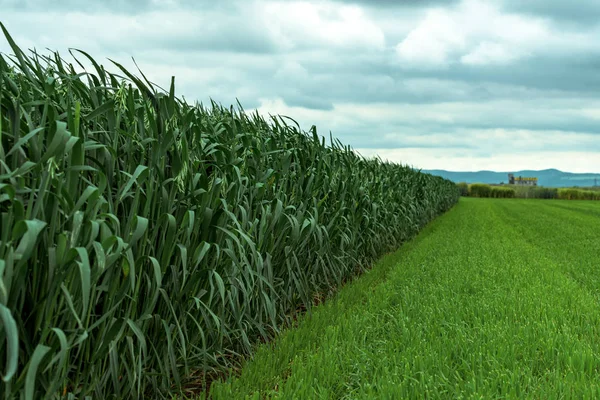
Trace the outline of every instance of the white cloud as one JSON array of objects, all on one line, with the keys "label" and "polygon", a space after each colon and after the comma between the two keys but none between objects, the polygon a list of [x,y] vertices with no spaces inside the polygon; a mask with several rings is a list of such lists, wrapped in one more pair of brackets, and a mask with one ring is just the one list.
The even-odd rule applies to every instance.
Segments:
[{"label": "white cloud", "polygon": [[493,2],[480,0],[463,0],[456,8],[437,8],[429,11],[395,48],[401,65],[412,67],[446,68],[453,63],[462,63],[472,65],[494,65],[511,63],[542,51],[555,50],[559,48],[568,48],[570,42],[579,48],[591,48],[589,39],[582,42],[586,35],[553,31],[549,21],[539,18],[504,13]]},{"label": "white cloud", "polygon": [[454,171],[477,171],[484,170],[499,171],[522,170],[526,169],[537,170],[555,168],[567,172],[586,173],[600,170],[600,159],[597,152],[589,151],[532,151],[528,153],[495,153],[489,156],[478,156],[463,150],[455,150],[442,147],[436,148],[417,148],[387,149],[355,149],[365,157],[379,156],[384,160],[400,163],[423,169],[444,169]]},{"label": "white cloud", "polygon": [[461,62],[465,64],[472,65],[501,64],[506,64],[511,62],[522,56],[511,52],[506,45],[492,42],[481,42],[470,53],[466,54],[461,57]]},{"label": "white cloud", "polygon": [[596,106],[597,107],[590,106],[573,110],[573,111],[578,113],[583,117],[592,119],[596,120],[600,120],[600,105]]},{"label": "white cloud", "polygon": [[358,6],[348,6],[325,2],[313,3],[306,1],[276,1],[262,4],[264,15],[264,26],[284,49],[290,50],[308,46],[325,46],[349,49],[368,49],[383,50],[385,43],[385,37],[383,31]]},{"label": "white cloud", "polygon": [[[451,133],[442,133],[434,132],[430,134],[410,135],[399,133],[388,133],[385,138],[391,141],[397,141],[398,145],[404,148],[435,148],[446,149],[450,148],[468,150],[473,153],[483,154],[502,153],[520,154],[534,152],[546,152],[575,151],[581,149],[587,149],[600,150],[597,134],[581,132],[571,132],[551,130],[544,130],[536,131],[525,129],[510,129],[495,128],[491,129],[460,129]],[[439,152],[444,153],[448,150]]]},{"label": "white cloud", "polygon": [[443,10],[436,9],[428,13],[415,29],[411,31],[405,39],[397,45],[396,51],[402,63],[424,67],[431,66],[444,66],[448,64],[452,55],[457,52],[461,51],[466,45],[466,33],[458,23],[454,16]]},{"label": "white cloud", "polygon": [[287,60],[289,61],[284,61],[282,65],[278,67],[277,71],[274,76],[274,78],[282,81],[283,82],[287,82],[294,81],[292,82],[302,81],[310,79],[310,75],[306,69],[302,66],[300,62],[292,60]]},{"label": "white cloud", "polygon": [[298,122],[303,130],[308,130],[311,125],[316,125],[319,132],[325,133],[331,130],[337,137],[341,137],[345,127],[351,126],[357,122],[355,117],[343,112],[320,110],[287,105],[281,98],[269,99],[271,98],[260,98],[260,106],[255,109],[263,116],[268,118],[271,115],[283,115],[291,117]]}]

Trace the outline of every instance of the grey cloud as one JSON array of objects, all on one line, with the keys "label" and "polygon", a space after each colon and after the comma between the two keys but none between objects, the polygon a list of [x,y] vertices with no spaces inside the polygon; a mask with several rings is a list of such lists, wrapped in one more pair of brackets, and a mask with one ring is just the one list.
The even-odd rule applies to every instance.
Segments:
[{"label": "grey cloud", "polygon": [[[174,65],[180,65],[191,58],[203,58],[201,65],[206,63],[208,56],[219,59],[223,56],[208,53],[231,53],[243,58],[245,54],[275,54],[278,50],[273,38],[261,27],[250,24],[242,24],[239,17],[226,15],[222,17],[220,13],[215,11],[200,14],[180,10],[162,13],[153,10],[146,13],[128,16],[117,14],[82,12],[64,14],[56,11],[33,11],[13,10],[2,13],[3,21],[15,39],[36,38],[33,42],[38,49],[47,47],[53,50],[64,51],[66,47],[73,47],[92,52],[96,55],[109,55],[113,57],[118,53],[137,58],[141,54],[161,55],[166,56],[171,60],[160,59],[159,62],[168,62]],[[24,33],[19,27],[28,25],[28,32]],[[55,24],[56,19],[61,19],[61,24]],[[52,32],[48,30],[48,26],[53,26]]]},{"label": "grey cloud", "polygon": [[434,74],[433,72],[423,71],[416,72],[415,75],[426,76],[443,76],[444,78],[474,83],[481,82],[493,82],[501,84],[507,84],[520,85],[535,89],[546,90],[550,89],[596,95],[600,89],[600,77],[597,73],[597,68],[600,63],[600,54],[570,55],[555,54],[551,55],[533,57],[517,64],[508,66],[473,67],[458,64],[441,73]]},{"label": "grey cloud", "polygon": [[[163,36],[159,30],[151,34],[151,39],[155,45],[176,52],[198,52],[204,50],[222,52],[249,53],[260,53],[269,54],[277,51],[277,46],[265,32],[250,26],[238,26],[237,21],[232,20],[219,24],[202,25],[191,28],[189,32],[176,35],[169,35],[167,31]],[[146,37],[140,36],[137,40],[136,46],[149,39]]]},{"label": "grey cloud", "polygon": [[[597,72],[600,61],[600,56],[590,55],[581,58],[573,57],[567,60],[563,59],[559,56],[534,58],[530,61],[507,67],[473,67],[457,64],[444,71],[404,70],[383,64],[374,65],[370,62],[362,63],[344,56],[303,63],[309,77],[299,81],[291,80],[288,84],[308,96],[319,96],[333,103],[340,102],[375,103],[414,103],[421,104],[456,101],[487,101],[513,97],[543,99],[571,97],[596,98],[600,90],[600,76]],[[277,88],[278,92],[285,92],[286,84]]]},{"label": "grey cloud", "polygon": [[288,106],[297,107],[301,107],[309,109],[318,110],[323,110],[328,111],[333,110],[333,104],[329,101],[321,97],[316,93],[306,95],[291,93],[293,94],[286,94],[282,96],[284,101]]},{"label": "grey cloud", "polygon": [[443,70],[411,69],[405,68],[394,60],[394,54],[391,52],[362,59],[351,55],[337,55],[333,57],[321,57],[303,62],[303,64],[310,74],[329,74],[339,76],[342,72],[364,76],[380,75],[388,76],[395,81],[401,82],[407,79],[423,78],[428,79],[438,79],[461,82],[476,87],[484,83],[495,83],[503,85],[521,86],[538,90],[548,90],[594,94],[600,93],[600,76],[597,72],[600,66],[600,51],[583,53],[579,53],[567,51],[561,52],[549,48],[545,54],[536,54],[510,65],[492,66],[471,66],[458,63],[452,64]]},{"label": "grey cloud", "polygon": [[572,2],[560,0],[501,0],[500,3],[504,10],[533,16],[549,18],[556,20],[570,23],[574,25],[597,25],[600,19],[600,2],[593,0],[581,0],[576,2]]},{"label": "grey cloud", "polygon": [[597,120],[589,119],[585,119],[574,121],[572,117],[559,120],[541,121],[530,121],[519,118],[497,118],[487,121],[475,121],[465,125],[472,129],[492,129],[496,128],[511,129],[523,129],[533,131],[561,131],[570,132],[570,131],[600,134],[600,128]]},{"label": "grey cloud", "polygon": [[15,10],[36,12],[41,10],[46,11],[97,12],[104,12],[134,14],[145,12],[151,9],[164,9],[183,8],[199,10],[215,10],[230,11],[234,9],[239,2],[238,0],[226,1],[198,0],[91,0],[87,1],[73,0],[0,0],[0,9],[7,10]]},{"label": "grey cloud", "polygon": [[389,7],[392,8],[420,8],[436,6],[450,6],[460,2],[460,0],[334,0],[343,3],[358,4],[373,8]]}]

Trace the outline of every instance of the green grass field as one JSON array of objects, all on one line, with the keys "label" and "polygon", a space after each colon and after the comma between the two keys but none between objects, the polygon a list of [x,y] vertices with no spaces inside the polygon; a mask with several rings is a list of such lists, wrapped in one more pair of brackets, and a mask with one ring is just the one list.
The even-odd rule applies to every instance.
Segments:
[{"label": "green grass field", "polygon": [[600,202],[549,200],[487,199],[463,198],[455,208],[432,223],[398,251],[383,258],[373,269],[345,287],[335,298],[316,308],[298,323],[297,327],[284,332],[274,343],[262,346],[236,377],[225,383],[213,383],[210,394],[216,399],[243,398],[368,398],[389,399],[412,398],[578,398],[596,398],[600,396],[600,228]]}]

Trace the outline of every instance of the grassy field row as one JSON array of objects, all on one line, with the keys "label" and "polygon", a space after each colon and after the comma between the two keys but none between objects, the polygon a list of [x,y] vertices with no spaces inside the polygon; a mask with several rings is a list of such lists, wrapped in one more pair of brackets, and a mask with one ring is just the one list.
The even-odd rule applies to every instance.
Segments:
[{"label": "grassy field row", "polygon": [[600,396],[598,381],[600,370],[600,272],[598,268],[600,207],[599,203],[528,200],[478,199],[463,198],[455,208],[429,225],[419,236],[398,251],[383,258],[374,269],[344,288],[335,299],[317,308],[294,329],[287,331],[273,344],[263,345],[237,378],[212,385],[211,394],[215,399],[236,398],[372,398],[387,399],[410,398],[594,398]]}]

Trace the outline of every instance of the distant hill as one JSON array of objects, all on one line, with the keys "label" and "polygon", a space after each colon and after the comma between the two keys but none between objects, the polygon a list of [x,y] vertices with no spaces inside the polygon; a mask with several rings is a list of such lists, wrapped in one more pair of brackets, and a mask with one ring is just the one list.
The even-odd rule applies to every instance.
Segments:
[{"label": "distant hill", "polygon": [[527,177],[538,177],[538,185],[542,186],[557,187],[574,187],[572,186],[587,187],[594,186],[595,182],[594,179],[597,179],[597,184],[600,185],[600,173],[573,173],[565,172],[555,169],[547,169],[538,171],[532,170],[511,171],[503,172],[488,171],[466,172],[461,172],[441,170],[423,170],[423,172],[444,177],[455,182],[480,183],[489,183],[491,184],[508,183],[508,173],[513,173],[516,177],[520,176]]}]

